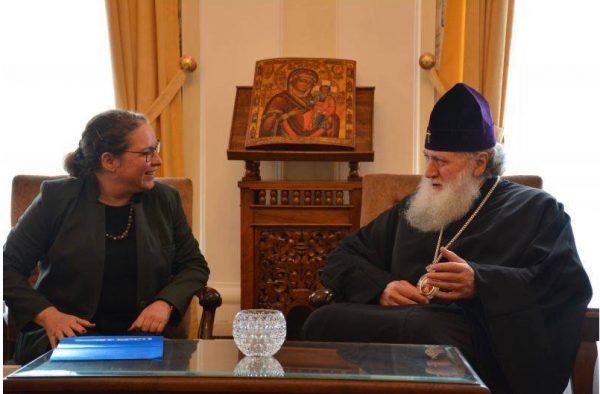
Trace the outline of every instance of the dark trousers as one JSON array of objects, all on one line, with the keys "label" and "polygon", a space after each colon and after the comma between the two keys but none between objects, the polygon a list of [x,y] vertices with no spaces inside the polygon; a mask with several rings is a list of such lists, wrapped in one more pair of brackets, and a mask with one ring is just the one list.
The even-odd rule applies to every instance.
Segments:
[{"label": "dark trousers", "polygon": [[49,339],[44,328],[34,324],[30,324],[22,331],[18,332],[15,342],[15,352],[13,358],[15,363],[18,364],[23,365],[38,357],[51,349]]},{"label": "dark trousers", "polygon": [[319,308],[311,314],[303,327],[303,337],[308,340],[323,341],[352,342],[369,342],[415,344],[437,344],[452,345],[458,347],[473,367],[475,360],[470,328],[463,316],[462,311],[458,307],[432,304],[424,305],[389,306],[347,303],[336,303]]}]

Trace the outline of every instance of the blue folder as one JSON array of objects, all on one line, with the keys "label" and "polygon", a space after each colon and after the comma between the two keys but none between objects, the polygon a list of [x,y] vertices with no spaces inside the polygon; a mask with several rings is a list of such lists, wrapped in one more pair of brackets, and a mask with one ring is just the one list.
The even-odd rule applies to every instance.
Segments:
[{"label": "blue folder", "polygon": [[161,359],[163,355],[164,342],[162,336],[84,336],[80,337],[69,337],[62,340],[54,350],[49,361],[79,361],[102,360],[121,360],[152,359]]}]

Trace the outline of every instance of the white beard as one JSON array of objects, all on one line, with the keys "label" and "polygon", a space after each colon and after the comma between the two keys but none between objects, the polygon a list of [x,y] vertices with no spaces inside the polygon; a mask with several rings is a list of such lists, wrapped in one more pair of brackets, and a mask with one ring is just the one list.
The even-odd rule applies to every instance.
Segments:
[{"label": "white beard", "polygon": [[422,178],[417,191],[409,203],[409,206],[405,212],[405,216],[409,224],[413,227],[423,232],[438,231],[444,226],[457,220],[464,217],[480,194],[479,192],[482,180],[471,175],[472,168],[469,166],[459,173],[453,181],[443,184],[441,190],[435,190],[432,185],[432,180],[425,177]]}]

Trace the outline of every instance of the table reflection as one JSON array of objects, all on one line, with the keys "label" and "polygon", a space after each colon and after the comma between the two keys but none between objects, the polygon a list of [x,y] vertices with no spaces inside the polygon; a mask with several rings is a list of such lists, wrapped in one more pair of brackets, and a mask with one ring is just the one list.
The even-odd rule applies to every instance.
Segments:
[{"label": "table reflection", "polygon": [[233,376],[258,377],[284,377],[284,369],[277,359],[271,356],[253,357],[246,356],[239,361],[233,372]]}]

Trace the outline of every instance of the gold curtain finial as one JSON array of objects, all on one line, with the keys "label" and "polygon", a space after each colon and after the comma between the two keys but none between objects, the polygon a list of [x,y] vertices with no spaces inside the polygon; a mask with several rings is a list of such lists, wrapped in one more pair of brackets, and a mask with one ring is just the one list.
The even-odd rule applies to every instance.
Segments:
[{"label": "gold curtain finial", "polygon": [[441,97],[447,90],[440,79],[437,71],[434,67],[436,63],[435,57],[432,53],[424,52],[419,58],[419,63],[420,67],[427,71],[429,79],[432,84]]},{"label": "gold curtain finial", "polygon": [[419,64],[423,69],[428,70],[429,70],[434,67],[436,63],[435,56],[428,52],[424,52],[419,58]]},{"label": "gold curtain finial", "polygon": [[193,72],[195,71],[197,67],[197,63],[195,59],[190,55],[186,55],[186,56],[181,57],[179,61],[180,68],[184,71],[189,72]]}]

